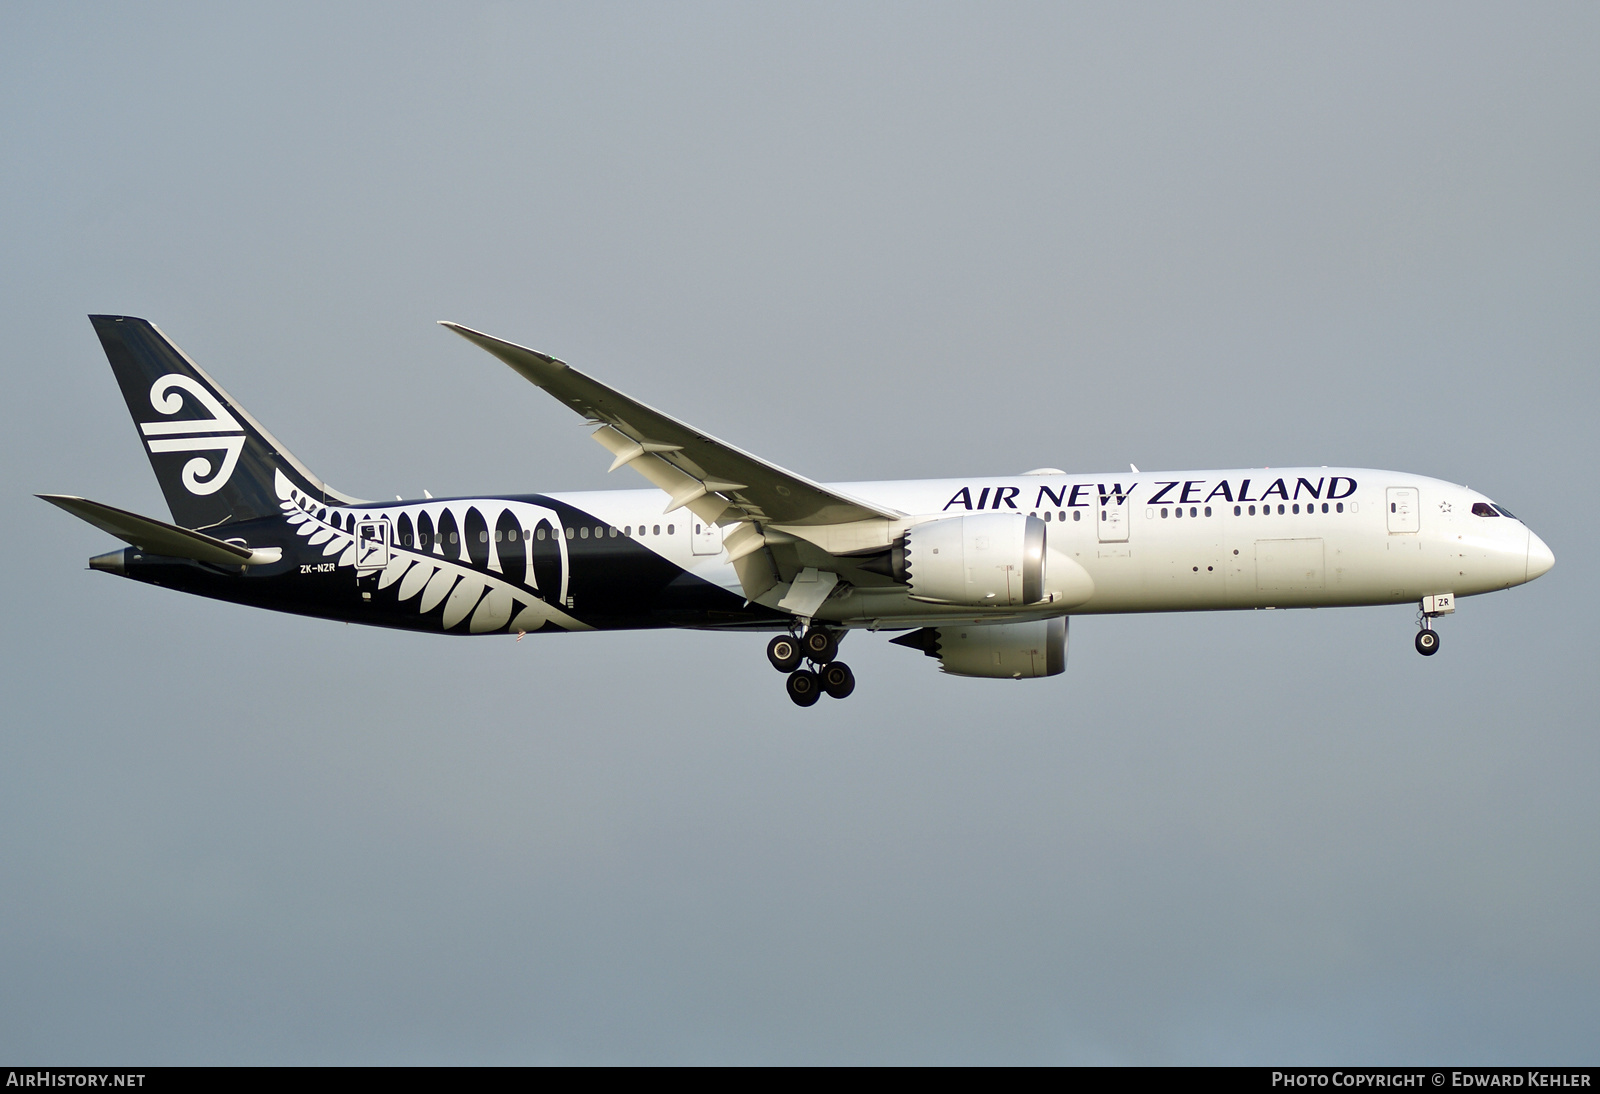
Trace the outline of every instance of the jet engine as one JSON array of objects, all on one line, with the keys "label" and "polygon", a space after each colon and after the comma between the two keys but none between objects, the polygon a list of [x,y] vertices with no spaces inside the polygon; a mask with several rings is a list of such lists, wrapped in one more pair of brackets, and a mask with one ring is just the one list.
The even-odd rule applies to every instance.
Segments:
[{"label": "jet engine", "polygon": [[897,577],[905,581],[913,598],[931,602],[979,606],[1019,606],[1038,602],[1045,596],[1045,523],[1037,518],[1021,514],[970,514],[930,522],[910,528],[896,551]]},{"label": "jet engine", "polygon": [[1065,671],[1068,640],[1068,620],[1065,616],[1041,621],[931,627],[920,629],[891,640],[895,643],[921,650],[928,656],[938,658],[943,672],[966,677],[1023,679],[1057,675]]},{"label": "jet engine", "polygon": [[912,527],[885,555],[862,566],[906,584],[911,598],[933,603],[991,607],[1017,607],[1045,602],[1067,606],[1083,605],[1094,594],[1094,582],[1088,572],[1069,554],[1069,541],[1056,542],[1055,534],[1047,535],[1047,525],[1034,516],[1004,513],[967,515],[936,520]]}]

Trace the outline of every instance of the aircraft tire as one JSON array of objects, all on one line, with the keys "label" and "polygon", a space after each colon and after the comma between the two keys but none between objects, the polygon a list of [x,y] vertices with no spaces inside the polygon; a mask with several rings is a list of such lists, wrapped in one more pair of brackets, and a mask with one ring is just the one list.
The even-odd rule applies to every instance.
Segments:
[{"label": "aircraft tire", "polygon": [[820,676],[822,686],[829,696],[836,699],[844,699],[854,691],[856,682],[852,670],[842,661],[833,661],[822,669]]},{"label": "aircraft tire", "polygon": [[1437,633],[1431,630],[1418,631],[1415,641],[1416,650],[1424,656],[1431,656],[1436,653],[1439,647],[1439,638]]},{"label": "aircraft tire", "polygon": [[792,673],[787,680],[787,691],[792,701],[798,706],[807,707],[814,705],[819,699],[822,692],[817,674],[808,670],[802,669]]},{"label": "aircraft tire", "polygon": [[767,655],[774,668],[783,673],[790,673],[798,667],[803,657],[802,645],[790,635],[779,635],[770,641],[767,648]]},{"label": "aircraft tire", "polygon": [[815,665],[821,666],[832,662],[837,655],[838,645],[837,639],[827,631],[821,628],[812,628],[806,632],[802,640],[806,657]]}]

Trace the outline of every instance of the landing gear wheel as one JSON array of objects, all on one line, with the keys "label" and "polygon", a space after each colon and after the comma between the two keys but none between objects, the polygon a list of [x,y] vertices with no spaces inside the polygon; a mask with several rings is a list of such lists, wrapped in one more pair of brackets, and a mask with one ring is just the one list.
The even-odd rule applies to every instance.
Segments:
[{"label": "landing gear wheel", "polygon": [[806,632],[802,640],[805,656],[813,663],[820,666],[830,663],[837,656],[838,643],[836,638],[826,630],[819,628],[812,628]]},{"label": "landing gear wheel", "polygon": [[1418,632],[1415,641],[1416,651],[1425,656],[1431,656],[1436,653],[1439,647],[1439,637],[1437,633],[1431,630],[1423,630]]},{"label": "landing gear wheel", "polygon": [[790,635],[781,635],[772,639],[767,648],[767,655],[772,665],[780,672],[787,673],[794,671],[799,665],[804,655],[800,642]]},{"label": "landing gear wheel", "polygon": [[786,687],[790,698],[797,706],[806,707],[814,705],[822,694],[818,675],[810,670],[801,669],[792,673],[788,678]]},{"label": "landing gear wheel", "polygon": [[852,693],[855,687],[855,680],[852,670],[842,661],[833,661],[824,667],[819,674],[822,686],[828,695],[836,699],[844,699]]}]

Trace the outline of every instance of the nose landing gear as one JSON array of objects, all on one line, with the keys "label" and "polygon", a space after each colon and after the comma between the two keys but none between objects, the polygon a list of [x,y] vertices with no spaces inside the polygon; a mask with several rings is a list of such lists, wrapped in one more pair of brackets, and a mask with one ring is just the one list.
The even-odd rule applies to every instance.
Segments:
[{"label": "nose landing gear", "polygon": [[[845,663],[836,660],[839,641],[843,634],[812,626],[799,639],[792,635],[779,635],[770,641],[767,648],[768,659],[777,670],[788,674],[786,690],[795,705],[806,707],[814,705],[824,692],[832,698],[844,699],[855,689],[855,675]],[[800,668],[802,660],[810,661],[811,668]]]},{"label": "nose landing gear", "polygon": [[1415,639],[1415,647],[1422,656],[1432,656],[1438,651],[1440,642],[1439,636],[1432,628],[1432,621],[1441,616],[1454,613],[1454,594],[1444,593],[1422,597],[1419,607],[1419,630]]}]

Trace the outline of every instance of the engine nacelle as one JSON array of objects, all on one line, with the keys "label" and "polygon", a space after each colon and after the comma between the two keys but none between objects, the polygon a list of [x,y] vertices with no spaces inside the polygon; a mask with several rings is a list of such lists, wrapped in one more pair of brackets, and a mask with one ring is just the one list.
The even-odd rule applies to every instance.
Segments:
[{"label": "engine nacelle", "polygon": [[1045,549],[1046,525],[1039,518],[1022,514],[996,513],[946,518],[912,527],[905,535],[902,548],[897,545],[896,574],[906,582],[913,598],[930,602],[982,606],[1019,606],[1038,602],[1045,597]]},{"label": "engine nacelle", "polygon": [[1041,621],[947,626],[924,628],[891,640],[895,643],[923,650],[928,656],[938,658],[943,672],[966,677],[1023,679],[1057,675],[1065,671],[1068,642],[1068,618],[1058,617]]}]

